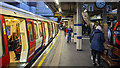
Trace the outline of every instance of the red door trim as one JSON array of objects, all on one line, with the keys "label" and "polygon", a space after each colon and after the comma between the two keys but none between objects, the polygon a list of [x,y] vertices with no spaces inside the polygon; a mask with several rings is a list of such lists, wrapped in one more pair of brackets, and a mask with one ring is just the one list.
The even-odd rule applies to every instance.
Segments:
[{"label": "red door trim", "polygon": [[[2,15],[0,15],[0,19],[2,23],[2,28],[3,32],[4,42],[3,41],[4,45],[4,50],[5,52],[2,58],[0,58],[0,64],[2,64],[2,66],[7,66],[9,63],[10,62],[9,58],[10,60],[8,48],[7,37],[6,29],[4,16]],[[1,63],[1,61],[2,61],[2,62]]]},{"label": "red door trim", "polygon": [[[28,25],[28,22],[32,22],[33,31],[34,41],[31,42],[30,39],[30,35],[28,30],[27,29],[28,33],[28,37],[29,41],[28,39],[29,43],[29,53],[28,58],[28,62],[33,58],[35,50],[36,42],[35,38],[34,25],[33,20],[29,19],[26,19]],[[27,28],[28,28],[28,27],[27,26]]]}]

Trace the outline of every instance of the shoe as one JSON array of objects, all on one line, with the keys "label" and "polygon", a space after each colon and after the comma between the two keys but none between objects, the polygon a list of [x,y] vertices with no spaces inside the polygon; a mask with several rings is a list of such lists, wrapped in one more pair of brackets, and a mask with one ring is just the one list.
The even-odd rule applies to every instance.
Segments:
[{"label": "shoe", "polygon": [[98,67],[102,67],[102,65],[98,64],[97,65]]},{"label": "shoe", "polygon": [[18,58],[16,58],[16,60],[21,60]]},{"label": "shoe", "polygon": [[93,63],[94,66],[96,66],[96,63]]}]

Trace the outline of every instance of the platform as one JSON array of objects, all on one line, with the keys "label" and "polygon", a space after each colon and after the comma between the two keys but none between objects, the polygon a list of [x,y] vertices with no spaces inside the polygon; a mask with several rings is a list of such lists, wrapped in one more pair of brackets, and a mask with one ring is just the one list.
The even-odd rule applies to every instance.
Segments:
[{"label": "platform", "polygon": [[[67,41],[64,35],[64,32],[62,31],[61,30],[57,37],[53,40],[56,40],[51,44],[49,45],[51,45],[47,51],[42,54],[43,55],[39,57],[32,66],[32,67],[36,66],[34,67],[39,67],[43,66],[41,67],[49,66],[47,67],[51,66],[49,67],[54,66],[61,66],[59,67],[64,66],[93,66],[92,61],[90,55],[90,44],[88,38],[84,38],[82,43],[83,45],[82,44],[83,48],[82,47],[83,51],[77,51],[76,48],[75,44],[73,42],[73,38],[72,41],[69,43],[67,43]],[[101,60],[101,64],[106,67],[107,66],[109,66],[103,61],[105,60]]]}]

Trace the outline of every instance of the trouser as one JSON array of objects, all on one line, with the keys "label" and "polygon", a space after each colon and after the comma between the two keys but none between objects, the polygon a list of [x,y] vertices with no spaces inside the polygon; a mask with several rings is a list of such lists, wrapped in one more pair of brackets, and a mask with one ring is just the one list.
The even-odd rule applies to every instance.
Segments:
[{"label": "trouser", "polygon": [[92,50],[93,62],[94,64],[97,57],[97,63],[100,64],[100,58],[101,52],[94,50]]},{"label": "trouser", "polygon": [[16,54],[18,53],[14,50],[14,54],[15,53],[17,59],[20,59],[20,54]]},{"label": "trouser", "polygon": [[69,34],[68,33],[67,42],[71,41],[71,34]]},{"label": "trouser", "polygon": [[64,30],[64,34],[66,37],[66,32]]}]

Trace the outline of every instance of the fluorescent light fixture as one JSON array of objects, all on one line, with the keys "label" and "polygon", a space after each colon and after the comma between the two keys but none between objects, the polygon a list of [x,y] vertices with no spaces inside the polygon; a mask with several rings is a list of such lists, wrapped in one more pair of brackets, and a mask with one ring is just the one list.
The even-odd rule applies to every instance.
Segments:
[{"label": "fluorescent light fixture", "polygon": [[47,8],[48,8],[47,4],[46,7]]},{"label": "fluorescent light fixture", "polygon": [[19,20],[15,18],[14,18],[14,20]]},{"label": "fluorescent light fixture", "polygon": [[83,11],[86,12],[88,10],[86,9]]},{"label": "fluorescent light fixture", "polygon": [[56,4],[59,5],[59,4],[58,0],[55,0]]},{"label": "fluorescent light fixture", "polygon": [[60,7],[59,10],[60,13],[62,11]]},{"label": "fluorescent light fixture", "polygon": [[62,20],[65,21],[69,21],[67,20]]}]

